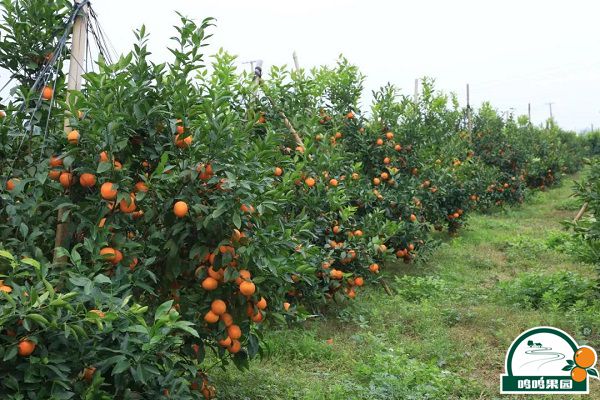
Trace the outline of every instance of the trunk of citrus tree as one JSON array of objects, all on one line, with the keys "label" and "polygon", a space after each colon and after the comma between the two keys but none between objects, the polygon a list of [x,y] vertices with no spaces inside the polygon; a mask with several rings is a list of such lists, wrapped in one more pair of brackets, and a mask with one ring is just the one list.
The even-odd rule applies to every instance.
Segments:
[{"label": "trunk of citrus tree", "polygon": [[[72,44],[67,87],[69,91],[74,90],[80,90],[82,85],[82,80],[84,60],[86,48],[87,38],[88,7],[87,3],[77,16],[73,25]],[[58,256],[56,249],[64,246],[68,231],[68,218],[63,222],[65,210],[62,206],[58,211],[54,250],[54,263],[66,263],[66,256]],[[64,128],[66,135],[72,130],[69,123],[69,117],[65,118]],[[76,0],[75,5],[81,2]],[[67,104],[69,95],[67,92]]]}]

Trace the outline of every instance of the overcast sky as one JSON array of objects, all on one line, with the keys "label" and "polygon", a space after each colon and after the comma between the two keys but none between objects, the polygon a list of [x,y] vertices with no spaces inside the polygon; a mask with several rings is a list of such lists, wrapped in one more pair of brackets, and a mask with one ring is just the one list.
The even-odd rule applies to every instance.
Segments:
[{"label": "overcast sky", "polygon": [[531,102],[532,118],[535,123],[543,122],[549,115],[548,102],[553,102],[554,117],[563,128],[578,130],[600,127],[600,36],[598,28],[600,2],[577,0],[564,1],[544,0],[432,0],[410,1],[376,0],[310,0],[296,1],[270,0],[241,1],[223,0],[181,0],[159,1],[137,0],[91,0],[102,25],[117,51],[128,52],[134,39],[131,31],[145,23],[151,35],[150,48],[158,62],[170,59],[166,47],[178,21],[175,10],[198,20],[210,16],[218,20],[208,52],[214,54],[220,47],[239,56],[239,62],[263,58],[267,70],[270,65],[293,64],[292,51],[297,51],[301,66],[333,65],[339,54],[343,54],[367,76],[366,88],[370,91],[390,81],[409,94],[413,92],[415,78],[427,75],[435,78],[440,89],[457,93],[462,105],[465,101],[465,84],[470,82],[473,105],[489,100],[502,111],[512,108],[519,114],[527,114],[527,104]]}]

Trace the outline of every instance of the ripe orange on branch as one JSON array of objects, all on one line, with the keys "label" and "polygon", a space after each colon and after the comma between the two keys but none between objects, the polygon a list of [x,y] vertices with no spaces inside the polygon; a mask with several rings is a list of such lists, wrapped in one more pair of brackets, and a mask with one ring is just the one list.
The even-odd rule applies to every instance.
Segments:
[{"label": "ripe orange on branch", "polygon": [[68,188],[74,184],[74,180],[72,174],[69,172],[64,172],[60,174],[59,181],[61,185],[64,188]]},{"label": "ripe orange on branch", "polygon": [[88,188],[93,187],[96,183],[96,178],[94,174],[88,173],[84,173],[80,176],[79,180],[80,186]]},{"label": "ripe orange on branch", "polygon": [[36,345],[33,341],[26,339],[24,339],[19,342],[18,347],[18,352],[19,356],[26,357],[32,354],[36,347]]},{"label": "ripe orange on branch", "polygon": [[174,204],[173,211],[176,217],[181,218],[185,217],[187,215],[188,211],[188,206],[186,202],[183,201],[179,201]]},{"label": "ripe orange on branch", "polygon": [[41,96],[43,100],[51,100],[54,94],[54,90],[50,87],[48,86],[46,86],[42,89]]},{"label": "ripe orange on branch", "polygon": [[244,281],[239,284],[240,292],[240,293],[245,296],[250,296],[254,294],[256,290],[255,284],[253,282],[248,281]]},{"label": "ripe orange on branch", "polygon": [[67,140],[70,144],[74,144],[75,145],[79,143],[80,135],[79,131],[75,130],[73,130],[67,134]]},{"label": "ripe orange on branch", "polygon": [[112,182],[106,182],[101,185],[100,194],[101,192],[101,197],[105,200],[113,200],[116,198],[117,194],[117,190]]}]

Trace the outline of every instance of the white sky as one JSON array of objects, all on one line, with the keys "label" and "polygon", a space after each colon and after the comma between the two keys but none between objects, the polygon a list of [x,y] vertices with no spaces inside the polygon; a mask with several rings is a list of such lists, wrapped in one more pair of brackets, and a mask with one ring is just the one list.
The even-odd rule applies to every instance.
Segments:
[{"label": "white sky", "polygon": [[600,2],[592,0],[451,0],[394,1],[390,0],[308,0],[291,2],[282,0],[180,0],[160,1],[138,0],[91,0],[102,25],[117,51],[128,52],[134,40],[131,31],[145,23],[151,35],[150,48],[157,62],[170,59],[166,47],[178,21],[175,10],[197,20],[210,16],[218,19],[207,52],[213,54],[220,47],[239,56],[239,62],[263,58],[266,71],[270,65],[293,64],[292,51],[297,50],[301,66],[308,67],[324,64],[333,65],[339,54],[343,54],[367,76],[366,87],[369,92],[388,82],[396,83],[407,95],[413,92],[415,78],[426,75],[436,78],[438,88],[457,93],[462,105],[465,101],[465,84],[470,82],[472,104],[477,105],[486,99],[502,111],[514,107],[516,114],[525,114],[530,101],[534,123],[541,123],[549,114],[547,102],[553,102],[554,117],[563,128],[578,130],[600,127],[600,61],[598,25]]}]

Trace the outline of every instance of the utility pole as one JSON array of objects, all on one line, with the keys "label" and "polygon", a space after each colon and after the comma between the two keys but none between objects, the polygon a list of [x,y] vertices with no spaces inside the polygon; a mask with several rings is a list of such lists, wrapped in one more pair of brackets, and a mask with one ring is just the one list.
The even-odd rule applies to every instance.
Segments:
[{"label": "utility pole", "polygon": [[531,105],[532,104],[528,103],[528,122],[530,126],[531,124]]},{"label": "utility pole", "polygon": [[300,68],[298,60],[298,57],[296,51],[294,50],[293,54],[293,58],[296,71],[298,71]]},{"label": "utility pole", "polygon": [[[69,91],[76,90],[81,90],[82,84],[82,76],[84,72],[83,68],[86,51],[87,39],[87,32],[89,5],[85,4],[80,10],[74,21],[72,35],[72,39],[68,79],[67,87]],[[58,222],[55,236],[54,253],[54,263],[66,263],[66,257],[58,257],[56,249],[63,246],[68,233],[68,220],[63,222],[65,212],[65,208],[62,207],[58,209],[57,222]],[[65,118],[64,125],[64,130],[67,134],[72,131],[69,121],[69,118]],[[75,0],[76,6],[82,2],[81,0]],[[69,93],[67,93],[67,105],[69,101]]]},{"label": "utility pole", "polygon": [[551,119],[553,119],[552,105],[555,103],[552,102],[547,102],[549,103],[545,103],[549,105],[550,120]]},{"label": "utility pole", "polygon": [[468,82],[466,85],[467,106],[467,125],[469,134],[472,134],[472,130],[473,128],[472,123],[472,119],[470,101],[470,90]]},{"label": "utility pole", "polygon": [[418,98],[419,84],[419,80],[417,79],[415,79],[414,93],[414,97],[413,100],[416,105],[418,102]]}]

